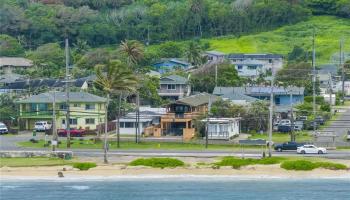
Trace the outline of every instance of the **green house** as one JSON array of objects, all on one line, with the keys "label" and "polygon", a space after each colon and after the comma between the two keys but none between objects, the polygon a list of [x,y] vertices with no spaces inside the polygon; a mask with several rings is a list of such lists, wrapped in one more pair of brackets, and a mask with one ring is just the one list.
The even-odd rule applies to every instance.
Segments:
[{"label": "green house", "polygon": [[[35,122],[40,121],[48,121],[52,123],[53,119],[56,118],[56,125],[57,129],[64,128],[66,127],[66,121],[67,105],[66,107],[67,96],[65,92],[49,92],[31,96],[17,102],[20,106],[19,115],[20,128],[23,130],[33,130]],[[105,109],[106,99],[86,92],[70,92],[69,98],[70,112],[70,128],[80,128],[92,130],[95,130],[98,124],[104,123]],[[54,117],[53,113],[54,109],[56,116]],[[55,109],[52,108],[55,103]]]}]

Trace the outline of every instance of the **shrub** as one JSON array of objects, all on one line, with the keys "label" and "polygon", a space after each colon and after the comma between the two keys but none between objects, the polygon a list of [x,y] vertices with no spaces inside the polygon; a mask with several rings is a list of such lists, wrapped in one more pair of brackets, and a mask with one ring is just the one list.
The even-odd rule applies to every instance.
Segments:
[{"label": "shrub", "polygon": [[281,164],[281,168],[288,170],[295,170],[300,171],[298,170],[306,171],[310,171],[318,167],[312,162],[303,160],[298,160],[296,161],[286,161]]},{"label": "shrub", "polygon": [[347,169],[347,166],[342,164],[327,162],[314,162],[303,160],[298,160],[294,161],[286,161],[281,164],[281,168],[288,170],[295,170],[299,171],[300,170],[305,171],[309,171],[317,168],[321,168],[335,170],[343,170]]},{"label": "shrub", "polygon": [[347,166],[343,164],[336,163],[324,162],[317,162],[316,165],[317,163],[318,167],[325,168],[325,169],[338,170],[346,170],[347,168]]},{"label": "shrub", "polygon": [[238,169],[243,166],[260,164],[265,165],[277,164],[281,162],[281,161],[285,159],[280,157],[276,157],[257,159],[252,159],[250,158],[244,159],[233,157],[224,157],[220,162],[216,163],[215,164],[215,165],[220,166],[232,166],[232,168],[237,169]]},{"label": "shrub", "polygon": [[81,170],[90,170],[88,169],[93,168],[97,166],[96,163],[86,162],[82,163],[74,163],[73,166],[75,168],[77,168]]},{"label": "shrub", "polygon": [[143,159],[145,158],[141,158],[133,161],[128,165],[133,166],[148,166],[156,168],[164,168],[168,167],[172,168],[182,166],[184,166],[184,162],[180,160],[172,158],[151,158]]}]

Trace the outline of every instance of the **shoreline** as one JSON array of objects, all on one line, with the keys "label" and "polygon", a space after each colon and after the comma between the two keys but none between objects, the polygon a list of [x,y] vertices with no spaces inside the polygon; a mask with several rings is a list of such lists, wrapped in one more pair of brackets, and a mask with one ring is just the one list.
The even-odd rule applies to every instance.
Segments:
[{"label": "shoreline", "polygon": [[[85,171],[81,171],[70,166],[36,167],[4,167],[0,168],[0,181],[24,180],[33,181],[37,180],[46,181],[81,181],[116,180],[141,180],[145,179],[160,180],[181,180],[185,179],[192,180],[205,180],[220,179],[257,180],[272,179],[276,180],[281,179],[291,179],[295,180],[302,179],[343,179],[350,180],[350,170],[341,170],[315,169],[311,171],[293,171],[281,169],[278,165],[258,165],[242,167],[241,169],[233,169],[230,167],[222,167],[219,169],[213,169],[209,167],[188,167],[168,168],[162,169],[146,167],[126,167],[122,165],[107,165],[103,166],[98,166]],[[58,176],[58,172],[62,172],[65,177],[59,178]]]}]

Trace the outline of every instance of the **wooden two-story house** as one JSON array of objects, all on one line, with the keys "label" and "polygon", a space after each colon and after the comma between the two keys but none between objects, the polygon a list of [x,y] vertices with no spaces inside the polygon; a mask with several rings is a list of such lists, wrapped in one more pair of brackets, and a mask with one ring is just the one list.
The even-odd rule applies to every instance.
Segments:
[{"label": "wooden two-story house", "polygon": [[208,112],[208,105],[220,99],[218,96],[205,93],[199,93],[201,94],[194,95],[178,100],[173,103],[169,104],[166,109],[166,114],[161,117],[160,126],[160,131],[158,136],[166,136],[170,135],[175,136],[182,136],[184,140],[188,140],[193,138],[195,134],[194,122],[197,118],[201,116],[205,116]]},{"label": "wooden two-story house", "polygon": [[[66,103],[67,97],[65,92],[49,92],[47,93],[43,93],[26,98],[17,102],[19,105],[19,115],[20,127],[21,129],[30,130],[34,129],[34,125],[36,121],[47,121],[52,123],[54,118],[56,121],[56,125],[57,129],[64,128],[66,127],[66,114],[67,108]],[[69,100],[70,110],[70,128],[79,128],[95,130],[98,124],[104,123],[105,107],[106,99],[86,92],[70,92]],[[55,116],[53,115],[53,111],[55,111]]]},{"label": "wooden two-story house", "polygon": [[173,100],[174,101],[190,95],[191,93],[191,88],[186,78],[176,75],[171,75],[164,77],[160,78],[160,87],[158,91],[159,96],[165,99]]}]

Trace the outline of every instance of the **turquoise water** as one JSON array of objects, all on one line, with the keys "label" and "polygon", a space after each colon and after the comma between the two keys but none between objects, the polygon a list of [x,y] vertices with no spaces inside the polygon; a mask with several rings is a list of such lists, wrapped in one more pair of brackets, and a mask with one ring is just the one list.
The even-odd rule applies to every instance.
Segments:
[{"label": "turquoise water", "polygon": [[104,180],[96,181],[97,180],[82,181],[1,181],[1,189],[0,200],[7,200],[78,200],[82,199],[87,200],[186,200],[210,200],[214,199],[225,200],[235,200],[233,199],[246,200],[264,199],[273,200],[350,200],[350,180],[336,180],[332,179],[308,180],[280,180],[265,180],[261,179],[255,180],[215,179],[207,177],[202,179],[178,178],[173,178],[168,180],[160,179],[140,179]]}]

